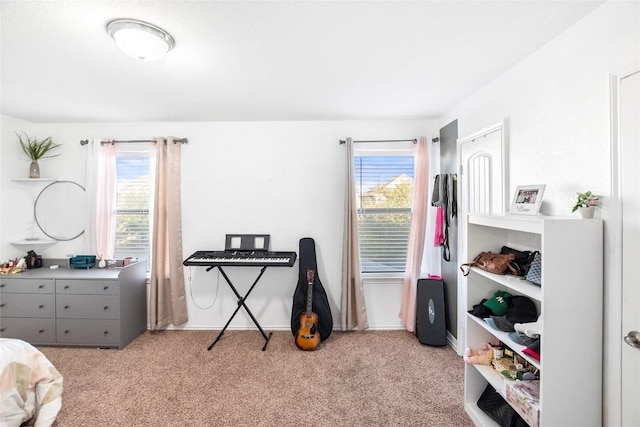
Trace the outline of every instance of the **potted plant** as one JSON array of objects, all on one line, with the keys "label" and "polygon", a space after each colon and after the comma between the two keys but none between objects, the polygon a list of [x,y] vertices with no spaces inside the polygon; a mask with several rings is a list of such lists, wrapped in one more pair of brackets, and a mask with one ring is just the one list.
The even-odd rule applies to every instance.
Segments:
[{"label": "potted plant", "polygon": [[587,191],[582,193],[577,193],[576,201],[572,209],[572,212],[578,211],[582,218],[593,218],[595,207],[599,206],[600,202],[600,196],[594,195],[591,191]]},{"label": "potted plant", "polygon": [[39,140],[35,137],[30,137],[25,134],[19,135],[21,134],[16,133],[21,147],[23,151],[31,160],[29,178],[40,178],[40,173],[38,159],[55,157],[61,154],[50,154],[51,151],[59,147],[62,144],[57,144],[53,142],[51,137]]}]

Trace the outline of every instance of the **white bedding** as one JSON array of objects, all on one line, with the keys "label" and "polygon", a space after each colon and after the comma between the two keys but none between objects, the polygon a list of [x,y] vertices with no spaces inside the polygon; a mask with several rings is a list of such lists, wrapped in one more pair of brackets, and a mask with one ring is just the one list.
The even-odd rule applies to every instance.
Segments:
[{"label": "white bedding", "polygon": [[34,427],[42,427],[51,426],[60,410],[62,402],[63,380],[62,376],[48,359],[37,349],[24,341],[13,339],[0,338],[0,427],[19,427],[22,423],[32,419],[35,419]]}]

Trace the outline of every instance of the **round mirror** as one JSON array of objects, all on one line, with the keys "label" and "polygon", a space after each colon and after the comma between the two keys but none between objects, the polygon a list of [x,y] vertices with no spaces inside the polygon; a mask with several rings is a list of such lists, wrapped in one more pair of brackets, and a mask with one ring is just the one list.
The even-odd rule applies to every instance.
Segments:
[{"label": "round mirror", "polygon": [[34,215],[36,223],[42,232],[47,236],[55,240],[64,241],[75,239],[84,233],[85,189],[80,185],[71,181],[55,181],[44,188],[39,194],[35,202],[34,209]]}]

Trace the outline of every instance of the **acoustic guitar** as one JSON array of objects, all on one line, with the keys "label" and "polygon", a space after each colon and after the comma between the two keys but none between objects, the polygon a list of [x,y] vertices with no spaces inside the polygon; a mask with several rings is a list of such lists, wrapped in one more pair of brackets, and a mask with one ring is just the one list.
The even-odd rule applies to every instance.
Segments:
[{"label": "acoustic guitar", "polygon": [[307,272],[307,281],[308,285],[307,298],[306,312],[300,316],[300,327],[297,333],[295,341],[296,346],[302,350],[307,351],[312,351],[317,349],[321,340],[317,325],[318,323],[318,316],[312,312],[312,293],[315,274],[314,270],[309,269]]}]

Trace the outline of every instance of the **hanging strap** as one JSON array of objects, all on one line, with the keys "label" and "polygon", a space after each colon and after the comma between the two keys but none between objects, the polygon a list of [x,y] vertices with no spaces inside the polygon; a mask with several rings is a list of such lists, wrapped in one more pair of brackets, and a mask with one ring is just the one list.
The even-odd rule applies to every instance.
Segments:
[{"label": "hanging strap", "polygon": [[451,256],[450,252],[449,243],[448,226],[445,226],[444,234],[443,251],[442,250],[443,259],[448,262],[451,261]]}]

